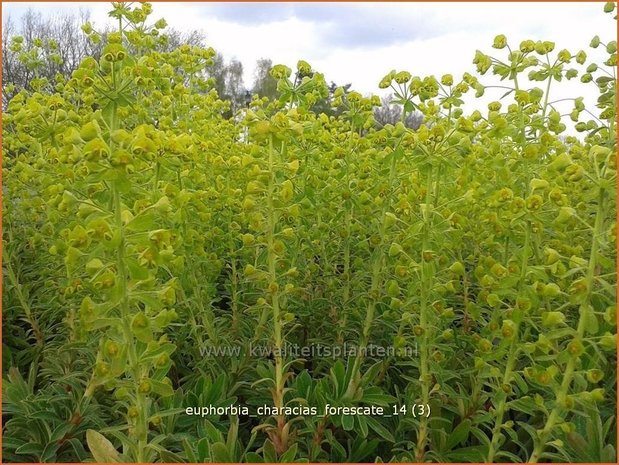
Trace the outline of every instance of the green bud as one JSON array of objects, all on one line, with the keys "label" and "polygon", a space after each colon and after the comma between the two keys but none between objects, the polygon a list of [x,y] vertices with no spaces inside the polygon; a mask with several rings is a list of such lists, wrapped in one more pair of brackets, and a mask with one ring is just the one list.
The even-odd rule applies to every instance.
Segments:
[{"label": "green bud", "polygon": [[605,395],[605,390],[602,388],[598,388],[591,391],[591,400],[598,402],[604,401]]},{"label": "green bud", "polygon": [[142,394],[147,394],[151,392],[152,388],[150,381],[145,379],[141,381],[138,387],[138,392]]},{"label": "green bud", "polygon": [[561,256],[560,255],[555,249],[548,247],[547,246],[544,250],[545,264],[547,265],[551,265],[559,261]]},{"label": "green bud", "polygon": [[555,222],[560,224],[566,222],[570,219],[576,216],[576,212],[574,208],[564,206],[560,208],[559,213],[555,220]]},{"label": "green bud", "polygon": [[549,283],[545,285],[544,286],[542,290],[542,296],[546,297],[547,298],[553,298],[557,296],[561,293],[561,290],[559,286],[555,283]]},{"label": "green bud", "polygon": [[502,326],[502,330],[501,330],[503,337],[508,339],[515,335],[516,329],[516,324],[511,320],[504,320]]},{"label": "green bud", "polygon": [[492,293],[487,296],[486,301],[490,306],[495,308],[500,306],[501,305],[501,301],[498,295],[494,293]]},{"label": "green bud", "polygon": [[585,52],[581,50],[576,54],[575,59],[578,64],[584,64],[584,61],[585,63],[587,57]]},{"label": "green bud", "polygon": [[604,350],[611,352],[617,350],[617,334],[611,334],[610,332],[606,332],[600,339],[599,346]]},{"label": "green bud", "polygon": [[564,324],[565,322],[565,316],[562,312],[554,311],[549,312],[544,312],[542,315],[542,325],[546,327],[552,327]]},{"label": "green bud", "polygon": [[501,49],[505,48],[507,44],[507,40],[505,35],[501,34],[498,34],[494,39],[492,47],[497,49]]},{"label": "green bud", "polygon": [[589,369],[586,374],[587,380],[591,383],[595,384],[602,380],[604,376],[604,372],[602,370],[598,369]]},{"label": "green bud", "polygon": [[403,252],[403,251],[402,247],[398,244],[396,243],[392,243],[388,251],[388,255],[391,257],[394,257],[398,255]]},{"label": "green bud", "polygon": [[493,345],[492,342],[487,339],[483,338],[478,343],[478,348],[483,352],[488,352],[492,349]]},{"label": "green bud", "polygon": [[120,348],[118,344],[114,341],[108,340],[105,344],[105,351],[106,355],[113,358],[117,356],[119,354]]},{"label": "green bud", "polygon": [[457,275],[461,276],[465,274],[465,268],[463,264],[459,261],[456,262],[455,262],[449,267],[449,271]]},{"label": "green bud", "polygon": [[387,295],[390,297],[397,297],[400,293],[400,288],[396,280],[390,280],[387,285]]},{"label": "green bud", "polygon": [[396,74],[393,79],[399,84],[404,84],[408,82],[411,78],[411,74],[409,72],[405,71],[401,71]]},{"label": "green bud", "polygon": [[545,180],[535,178],[531,180],[529,185],[532,191],[537,190],[537,189],[544,190],[548,188],[549,186],[549,182]]},{"label": "green bud", "polygon": [[148,327],[148,319],[144,313],[139,313],[134,316],[134,317],[131,324],[133,330],[138,329],[143,329],[147,327]]},{"label": "green bud", "polygon": [[85,124],[80,130],[79,134],[82,139],[87,142],[101,136],[101,130],[99,125],[96,120],[92,120]]},{"label": "green bud", "polygon": [[566,347],[569,354],[574,357],[578,357],[584,353],[584,346],[580,340],[576,339],[575,339],[568,343],[567,347]]}]

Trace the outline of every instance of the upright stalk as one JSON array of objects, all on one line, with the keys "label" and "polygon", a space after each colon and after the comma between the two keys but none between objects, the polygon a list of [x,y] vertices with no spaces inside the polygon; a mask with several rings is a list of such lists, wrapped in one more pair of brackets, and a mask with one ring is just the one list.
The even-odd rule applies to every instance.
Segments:
[{"label": "upright stalk", "polygon": [[[349,199],[345,199],[344,207],[345,211],[344,227],[345,231],[344,246],[343,268],[344,284],[342,292],[342,313],[337,335],[337,342],[342,345],[344,341],[344,333],[347,323],[348,312],[346,310],[350,297],[351,284],[350,267],[350,242],[352,218],[352,205]],[[350,186],[350,182],[349,155],[353,149],[354,133],[352,123],[349,135],[350,139],[349,148],[345,155],[344,160],[346,172],[345,178],[346,184],[345,188],[347,193]]]},{"label": "upright stalk", "polygon": [[274,242],[276,222],[276,215],[274,203],[275,175],[275,153],[273,145],[273,136],[269,136],[269,142],[268,167],[269,177],[267,201],[268,221],[267,242],[269,289],[271,296],[271,302],[273,322],[274,355],[275,365],[275,388],[273,392],[274,406],[279,410],[276,417],[277,425],[276,433],[273,437],[276,451],[280,455],[288,449],[287,440],[287,435],[285,431],[286,421],[285,415],[281,413],[284,403],[285,374],[284,373],[282,352],[283,348],[282,326],[280,314],[279,300],[280,296],[276,270],[276,254],[274,250]]},{"label": "upright stalk", "polygon": [[[492,463],[498,450],[498,443],[500,439],[500,431],[502,427],[509,394],[506,393],[501,399],[495,413],[495,424],[493,428],[492,438],[488,451],[487,462]],[[519,337],[519,332],[522,318],[518,318],[515,325],[509,349],[509,353],[502,378],[502,382],[501,386],[510,384],[511,377],[517,360]],[[525,233],[524,244],[522,254],[521,271],[518,283],[518,294],[524,289],[526,278],[528,265],[531,234],[531,225],[528,220],[525,224]],[[526,160],[524,164],[526,186],[528,186],[530,177]],[[525,186],[525,192],[529,188]]]},{"label": "upright stalk", "polygon": [[[596,214],[592,237],[592,244],[586,277],[587,289],[585,297],[580,305],[579,309],[580,315],[576,333],[574,340],[579,341],[583,339],[592,308],[590,303],[598,262],[597,258],[600,245],[600,237],[603,232],[603,226],[605,215],[605,190],[601,188],[599,190]],[[549,415],[545,424],[540,433],[532,454],[529,459],[529,463],[537,463],[540,459],[545,449],[547,442],[552,431],[556,424],[563,407],[561,405],[568,395],[574,375],[577,360],[578,356],[572,356],[567,363],[563,376],[561,385],[557,394],[555,405]]]},{"label": "upright stalk", "polygon": [[[433,277],[432,263],[424,257],[425,251],[429,249],[429,237],[432,227],[433,211],[430,210],[431,196],[433,177],[433,169],[431,169],[427,179],[425,205],[426,211],[422,216],[424,223],[422,231],[420,300],[420,326],[423,332],[419,346],[420,363],[421,401],[422,405],[427,405],[429,402],[429,393],[431,380],[431,376],[429,372],[429,351],[430,335],[428,322],[429,318],[428,310],[429,302],[429,291],[432,286]],[[415,456],[417,461],[424,462],[425,451],[428,433],[428,418],[422,415],[419,420],[419,431],[417,439]]]},{"label": "upright stalk", "polygon": [[22,291],[22,287],[14,271],[9,258],[7,261],[8,278],[16,293],[20,304],[25,313],[26,319],[31,326],[36,342],[37,347],[41,348],[44,343],[44,338],[40,327],[29,303]]},{"label": "upright stalk", "polygon": [[[374,318],[376,306],[380,296],[380,290],[382,283],[381,276],[384,266],[385,253],[386,225],[385,219],[389,204],[388,193],[386,193],[382,208],[381,217],[381,226],[379,231],[380,243],[374,260],[372,263],[372,277],[368,304],[358,348],[354,362],[351,376],[344,397],[349,399],[353,397],[359,386],[361,379],[360,372],[365,353],[369,342],[370,334]],[[396,167],[396,157],[394,152],[391,162],[388,187],[391,188],[394,182]]]},{"label": "upright stalk", "polygon": [[[496,411],[495,418],[495,423],[492,437],[488,452],[487,462],[492,463],[498,448],[499,435],[502,425],[508,399],[508,393],[501,399]],[[509,353],[502,379],[502,385],[509,385],[516,361],[518,352],[519,332],[521,320],[519,319],[515,323],[514,333],[510,344]],[[530,241],[530,225],[527,221],[526,227],[522,261],[521,266],[521,274],[519,284],[519,291],[523,289],[525,280],[528,263],[528,256]]]}]

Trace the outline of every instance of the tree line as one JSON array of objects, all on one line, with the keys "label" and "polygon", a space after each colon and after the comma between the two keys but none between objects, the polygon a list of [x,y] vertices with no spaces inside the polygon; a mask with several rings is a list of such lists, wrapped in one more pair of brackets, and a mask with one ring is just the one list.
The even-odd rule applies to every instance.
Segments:
[{"label": "tree line", "polygon": [[[94,41],[89,11],[83,10],[73,14],[67,13],[48,16],[29,8],[17,21],[10,14],[4,18],[2,32],[2,106],[4,110],[10,100],[22,89],[32,90],[37,81],[43,79],[50,83],[56,82],[59,75],[67,80],[85,57],[100,58],[106,36],[110,31],[109,27],[98,31]],[[270,58],[261,58],[256,61],[252,85],[248,87],[243,80],[244,64],[235,58],[227,60],[222,53],[216,53],[207,74],[214,79],[216,89],[220,97],[231,103],[231,114],[248,104],[254,94],[271,99],[277,98],[278,93],[276,80],[268,73],[274,64]],[[164,40],[158,40],[157,45],[161,51],[170,51],[183,44],[204,47],[206,42],[205,34],[201,30],[182,31],[166,26]],[[394,124],[401,119],[402,107],[393,103],[391,94],[382,98],[382,105],[376,108],[374,114],[377,125]],[[328,115],[336,115],[337,111],[330,106],[335,90],[341,86],[346,93],[352,84],[339,85],[331,81],[328,97],[316,103],[316,109]],[[412,128],[418,128],[422,121],[420,113],[407,114],[405,125]]]}]

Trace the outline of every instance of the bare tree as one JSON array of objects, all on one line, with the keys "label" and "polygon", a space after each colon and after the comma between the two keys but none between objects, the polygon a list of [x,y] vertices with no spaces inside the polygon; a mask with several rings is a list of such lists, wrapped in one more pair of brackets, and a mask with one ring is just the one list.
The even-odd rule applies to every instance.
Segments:
[{"label": "bare tree", "polygon": [[159,45],[160,51],[167,52],[173,51],[180,46],[185,44],[187,45],[199,47],[205,47],[206,41],[205,34],[201,31],[197,30],[185,31],[181,31],[168,27],[165,31],[165,35],[167,38],[167,42],[163,45]]},{"label": "bare tree", "polygon": [[89,12],[82,10],[76,15],[67,14],[45,17],[40,13],[31,9],[22,15],[18,24],[9,16],[3,21],[2,48],[3,106],[21,89],[28,88],[34,78],[45,78],[52,83],[58,73],[67,79],[85,56],[99,57],[103,46],[89,41],[80,28],[89,18]]},{"label": "bare tree", "polygon": [[[394,125],[402,119],[402,106],[397,104],[392,103],[393,95],[389,94],[381,99],[382,105],[374,110],[374,117],[377,124],[381,127],[387,124],[391,124]],[[423,121],[423,115],[418,112],[413,112],[408,114],[407,114],[404,122],[405,126],[417,130]]]},{"label": "bare tree", "polygon": [[237,109],[244,105],[246,91],[243,80],[243,65],[239,60],[232,59],[226,68],[226,73],[225,86],[227,94],[226,97],[232,103],[233,109]]},{"label": "bare tree", "polygon": [[[4,17],[2,36],[2,77],[3,81],[2,102],[4,108],[13,96],[22,89],[29,89],[33,79],[44,78],[53,83],[58,73],[67,80],[85,57],[100,58],[103,47],[106,42],[105,37],[112,30],[108,28],[98,30],[102,39],[97,42],[90,40],[80,27],[89,22],[90,14],[87,10],[81,10],[76,14],[66,14],[46,16],[29,8],[21,17],[18,24],[11,16]],[[160,51],[171,51],[183,44],[198,46],[204,46],[205,41],[203,33],[197,30],[189,31],[180,31],[168,28],[165,33],[167,40],[157,43]]]},{"label": "bare tree", "polygon": [[252,91],[252,93],[259,95],[261,97],[267,97],[274,100],[277,96],[277,80],[270,75],[270,71],[273,65],[271,59],[265,58],[257,59],[254,75],[254,81]]}]

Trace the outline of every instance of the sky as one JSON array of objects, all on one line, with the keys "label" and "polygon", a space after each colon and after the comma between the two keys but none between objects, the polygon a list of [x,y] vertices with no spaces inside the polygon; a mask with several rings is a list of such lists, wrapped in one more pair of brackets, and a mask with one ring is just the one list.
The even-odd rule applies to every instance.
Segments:
[{"label": "sky", "polygon": [[[616,24],[609,15],[602,12],[603,3],[590,1],[553,3],[535,2],[522,3],[494,2],[474,3],[403,2],[299,3],[246,3],[224,2],[203,3],[153,2],[153,22],[162,17],[173,27],[180,30],[200,30],[205,33],[207,44],[223,54],[226,60],[237,59],[243,63],[245,86],[251,87],[255,62],[260,58],[271,58],[274,64],[281,63],[293,68],[299,59],[309,62],[315,70],[324,73],[327,81],[333,81],[340,85],[351,83],[353,88],[363,93],[383,93],[378,88],[379,80],[392,69],[406,70],[418,76],[452,74],[457,78],[465,71],[474,72],[472,61],[476,48],[498,56],[505,51],[491,49],[493,38],[501,32],[515,48],[524,39],[556,41],[556,51],[565,48],[574,52],[583,49],[592,56],[596,51],[587,48],[591,38],[597,34],[605,41],[616,39]],[[30,7],[47,15],[88,9],[95,26],[107,23],[110,4],[102,2],[84,3],[10,3],[2,2],[3,18],[8,14],[16,18]],[[595,97],[576,80],[555,86],[554,98],[584,96],[586,100]],[[482,82],[492,82],[493,77],[483,77]]]}]

